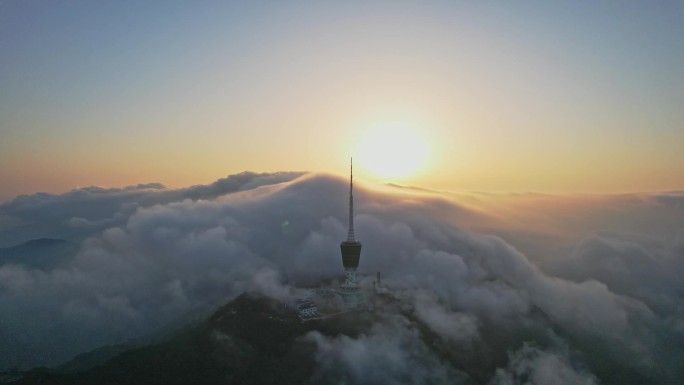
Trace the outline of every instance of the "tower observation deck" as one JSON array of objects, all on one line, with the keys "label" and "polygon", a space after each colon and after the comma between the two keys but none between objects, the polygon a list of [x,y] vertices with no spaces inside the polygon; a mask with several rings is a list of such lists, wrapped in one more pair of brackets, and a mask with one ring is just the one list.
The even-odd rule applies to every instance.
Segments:
[{"label": "tower observation deck", "polygon": [[365,296],[359,289],[356,278],[356,271],[359,264],[362,244],[355,239],[354,226],[353,193],[353,163],[350,163],[350,176],[349,199],[349,215],[347,239],[341,242],[340,247],[342,256],[342,260],[345,271],[345,281],[341,288],[340,293],[345,303],[349,305],[357,305],[365,302]]}]

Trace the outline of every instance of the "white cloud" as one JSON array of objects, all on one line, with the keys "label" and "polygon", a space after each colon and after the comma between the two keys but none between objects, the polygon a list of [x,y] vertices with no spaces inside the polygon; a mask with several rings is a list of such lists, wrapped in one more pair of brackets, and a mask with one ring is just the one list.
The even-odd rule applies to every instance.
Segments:
[{"label": "white cloud", "polygon": [[[112,194],[140,193],[140,203],[130,197],[97,208],[97,198],[86,211],[124,216],[86,240],[68,265],[47,272],[8,265],[0,266],[0,360],[3,366],[53,364],[86,350],[150,333],[189,314],[206,311],[225,302],[245,290],[257,290],[278,298],[288,297],[291,284],[308,285],[342,275],[339,242],[345,237],[347,181],[324,175],[305,176],[291,182],[246,190],[292,177],[291,173],[273,176],[240,176],[240,182],[218,190],[243,192],[219,197],[215,188],[194,187],[194,194],[208,199],[159,201],[154,194],[181,197],[189,191],[132,188]],[[494,373],[494,365],[522,340],[543,341],[552,329],[585,359],[587,371],[576,372],[561,355],[528,349],[521,353],[526,363],[512,355],[512,368],[523,367],[534,378],[544,379],[556,374],[571,381],[591,378],[591,369],[600,378],[613,368],[626,368],[653,382],[670,382],[684,375],[676,360],[684,357],[684,335],[678,319],[682,315],[681,282],[667,278],[683,267],[682,237],[654,243],[651,235],[633,240],[610,240],[598,235],[583,242],[567,260],[557,255],[558,271],[553,275],[502,239],[467,231],[450,221],[447,200],[358,189],[357,235],[363,244],[360,274],[372,275],[382,270],[384,284],[412,305],[416,319],[447,341],[454,354],[479,356],[481,363],[468,363],[471,373]],[[371,368],[338,349],[380,359],[398,382],[417,383],[455,372],[443,358],[421,345],[416,331],[402,332],[396,320],[378,325],[364,338],[311,336],[318,347],[320,363],[342,362],[352,377]],[[21,210],[0,205],[0,212],[28,216],[39,222],[74,218],[73,214],[57,215],[78,202],[76,198],[38,196],[19,199]],[[403,372],[398,362],[416,363],[424,352],[435,373]],[[649,199],[627,203],[643,214],[648,207],[660,209],[659,203]],[[77,194],[87,200],[103,191],[90,189]],[[542,366],[556,366],[558,370],[546,373]],[[496,381],[506,381],[508,374],[499,374]],[[379,356],[394,349],[399,350],[383,358]],[[84,221],[98,219],[84,214]],[[454,214],[464,210],[454,206]],[[409,347],[423,353],[410,353]]]},{"label": "white cloud", "polygon": [[425,345],[418,332],[406,318],[395,316],[374,325],[368,333],[353,337],[346,336],[328,337],[317,331],[308,334],[307,339],[314,342],[317,350],[316,357],[318,368],[312,379],[312,383],[377,384],[453,384],[466,383],[468,376],[456,370],[437,356]]},{"label": "white cloud", "polygon": [[554,384],[575,385],[594,385],[598,383],[596,377],[591,374],[574,368],[569,359],[563,352],[543,351],[530,345],[525,344],[521,349],[510,355],[510,360],[508,366],[504,369],[497,369],[495,377],[492,382],[492,385],[546,385]]}]

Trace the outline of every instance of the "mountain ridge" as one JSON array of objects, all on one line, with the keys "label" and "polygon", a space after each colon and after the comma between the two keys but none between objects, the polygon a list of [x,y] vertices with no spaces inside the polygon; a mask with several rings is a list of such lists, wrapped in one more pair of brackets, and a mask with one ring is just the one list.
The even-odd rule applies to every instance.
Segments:
[{"label": "mountain ridge", "polygon": [[[310,336],[312,332],[331,338],[357,338],[368,334],[387,314],[365,311],[344,312],[329,318],[302,322],[297,313],[285,303],[256,292],[245,292],[216,310],[209,318],[197,325],[184,328],[160,342],[123,351],[96,366],[87,369],[79,368],[78,361],[57,369],[35,368],[18,374],[22,379],[13,378],[13,385],[39,384],[71,385],[112,384],[213,384],[217,383],[242,384],[297,384],[308,383],[315,377],[316,383],[329,384],[349,381],[348,374],[338,369],[321,373],[316,344]],[[434,333],[425,333],[430,329],[411,316],[411,327],[424,338],[429,349],[444,357],[452,354]],[[465,379],[465,383],[481,383],[484,373],[472,373],[480,380]]]}]

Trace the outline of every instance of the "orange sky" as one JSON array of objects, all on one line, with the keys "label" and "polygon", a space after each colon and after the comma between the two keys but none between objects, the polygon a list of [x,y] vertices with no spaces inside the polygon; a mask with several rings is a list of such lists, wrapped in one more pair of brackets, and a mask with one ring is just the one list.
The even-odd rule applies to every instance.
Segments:
[{"label": "orange sky", "polygon": [[[359,177],[454,190],[619,192],[684,189],[684,55],[682,7],[676,3],[650,8],[613,4],[552,5],[544,2],[475,4],[464,2],[318,4],[306,2],[266,6],[227,4],[210,6],[160,5],[138,10],[127,5],[76,3],[42,5],[39,13],[32,4],[3,3],[0,12],[0,55],[8,61],[0,69],[0,200],[38,191],[58,192],[85,185],[117,186],[154,181],[176,186],[204,183],[241,171],[307,170],[345,174],[349,156],[357,152],[380,125],[392,125],[417,135],[425,143],[427,159],[416,171],[403,177],[372,174],[360,157],[357,164]],[[390,139],[377,145],[378,156],[387,158],[395,146]],[[406,150],[407,160],[418,156]]]}]

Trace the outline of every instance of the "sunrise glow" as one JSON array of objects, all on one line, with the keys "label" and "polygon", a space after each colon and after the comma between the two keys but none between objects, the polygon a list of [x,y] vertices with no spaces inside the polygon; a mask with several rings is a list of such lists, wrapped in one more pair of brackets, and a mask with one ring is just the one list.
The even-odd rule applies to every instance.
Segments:
[{"label": "sunrise glow", "polygon": [[381,178],[399,178],[406,177],[421,171],[427,163],[429,152],[429,148],[426,139],[419,129],[400,123],[388,123],[369,128],[360,142],[357,149],[357,157],[359,166],[374,175]]}]

